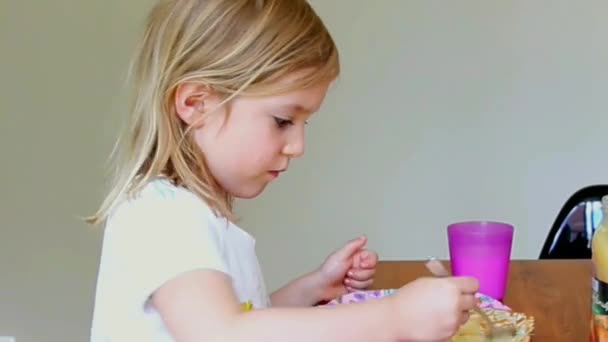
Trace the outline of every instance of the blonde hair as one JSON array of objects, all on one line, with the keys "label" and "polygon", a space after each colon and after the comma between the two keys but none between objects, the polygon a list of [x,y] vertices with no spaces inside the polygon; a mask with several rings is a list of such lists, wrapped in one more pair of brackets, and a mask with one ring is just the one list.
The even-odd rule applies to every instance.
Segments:
[{"label": "blonde hair", "polygon": [[[306,0],[162,0],[150,11],[144,36],[131,67],[131,75],[135,92],[131,119],[113,152],[115,171],[112,187],[96,214],[87,220],[93,224],[103,223],[122,198],[135,195],[151,180],[162,175],[177,185],[185,187],[203,199],[217,214],[234,221],[232,198],[215,180],[206,165],[204,156],[194,141],[188,127],[176,115],[174,105],[175,90],[184,82],[200,82],[224,97],[224,103],[239,95],[257,96],[274,94],[307,87],[336,78],[340,74],[337,48],[326,27]],[[297,80],[279,88],[274,81],[284,76],[300,70],[314,70],[301,75]]]}]

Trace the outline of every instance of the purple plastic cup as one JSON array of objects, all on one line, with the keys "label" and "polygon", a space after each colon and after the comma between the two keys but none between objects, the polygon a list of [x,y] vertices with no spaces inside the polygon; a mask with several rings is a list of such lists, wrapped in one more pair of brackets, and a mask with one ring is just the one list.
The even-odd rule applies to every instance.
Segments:
[{"label": "purple plastic cup", "polygon": [[480,287],[479,292],[502,302],[505,295],[508,279],[514,229],[512,225],[498,222],[478,221],[451,223],[447,228],[451,268],[453,276],[467,276],[476,278],[479,282]]}]

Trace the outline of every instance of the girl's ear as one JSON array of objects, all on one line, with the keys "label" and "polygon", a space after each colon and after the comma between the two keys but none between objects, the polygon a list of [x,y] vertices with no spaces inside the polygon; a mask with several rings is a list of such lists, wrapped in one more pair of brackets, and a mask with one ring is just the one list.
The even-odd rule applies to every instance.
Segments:
[{"label": "girl's ear", "polygon": [[205,111],[209,109],[209,103],[212,96],[212,91],[208,86],[198,83],[190,83],[183,83],[178,86],[175,93],[175,107],[176,113],[181,120],[188,125],[195,123]]}]

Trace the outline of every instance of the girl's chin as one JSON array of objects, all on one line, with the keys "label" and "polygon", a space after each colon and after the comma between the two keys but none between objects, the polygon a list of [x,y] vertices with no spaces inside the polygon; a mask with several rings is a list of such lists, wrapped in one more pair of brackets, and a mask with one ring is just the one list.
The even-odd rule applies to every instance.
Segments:
[{"label": "girl's chin", "polygon": [[266,183],[255,186],[252,186],[245,189],[239,189],[239,191],[231,192],[231,195],[236,198],[243,199],[251,199],[256,197],[260,195],[265,189],[269,182],[264,182]]}]

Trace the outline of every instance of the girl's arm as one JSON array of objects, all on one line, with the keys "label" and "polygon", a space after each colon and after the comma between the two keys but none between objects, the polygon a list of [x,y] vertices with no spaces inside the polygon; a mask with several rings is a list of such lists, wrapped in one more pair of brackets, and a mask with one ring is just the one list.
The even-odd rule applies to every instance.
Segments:
[{"label": "girl's arm", "polygon": [[320,273],[317,271],[313,271],[298,278],[271,294],[270,298],[273,306],[276,307],[309,307],[328,299],[326,294],[323,293],[323,282]]},{"label": "girl's arm", "polygon": [[233,291],[229,277],[221,272],[208,270],[200,270],[183,274],[165,284],[156,291],[152,297],[152,302],[160,314],[169,330],[177,342],[223,341],[240,342],[299,341],[338,342],[397,341],[396,322],[392,322],[397,315],[393,315],[393,303],[387,298],[360,304],[345,305],[328,308],[273,308],[243,312]]},{"label": "girl's arm", "polygon": [[329,255],[318,269],[295,280],[271,295],[272,306],[311,306],[323,301],[331,300],[352,290],[362,290],[368,288],[372,283],[378,259],[377,253],[373,251],[364,249],[368,238],[362,236],[347,243],[342,247]]}]

